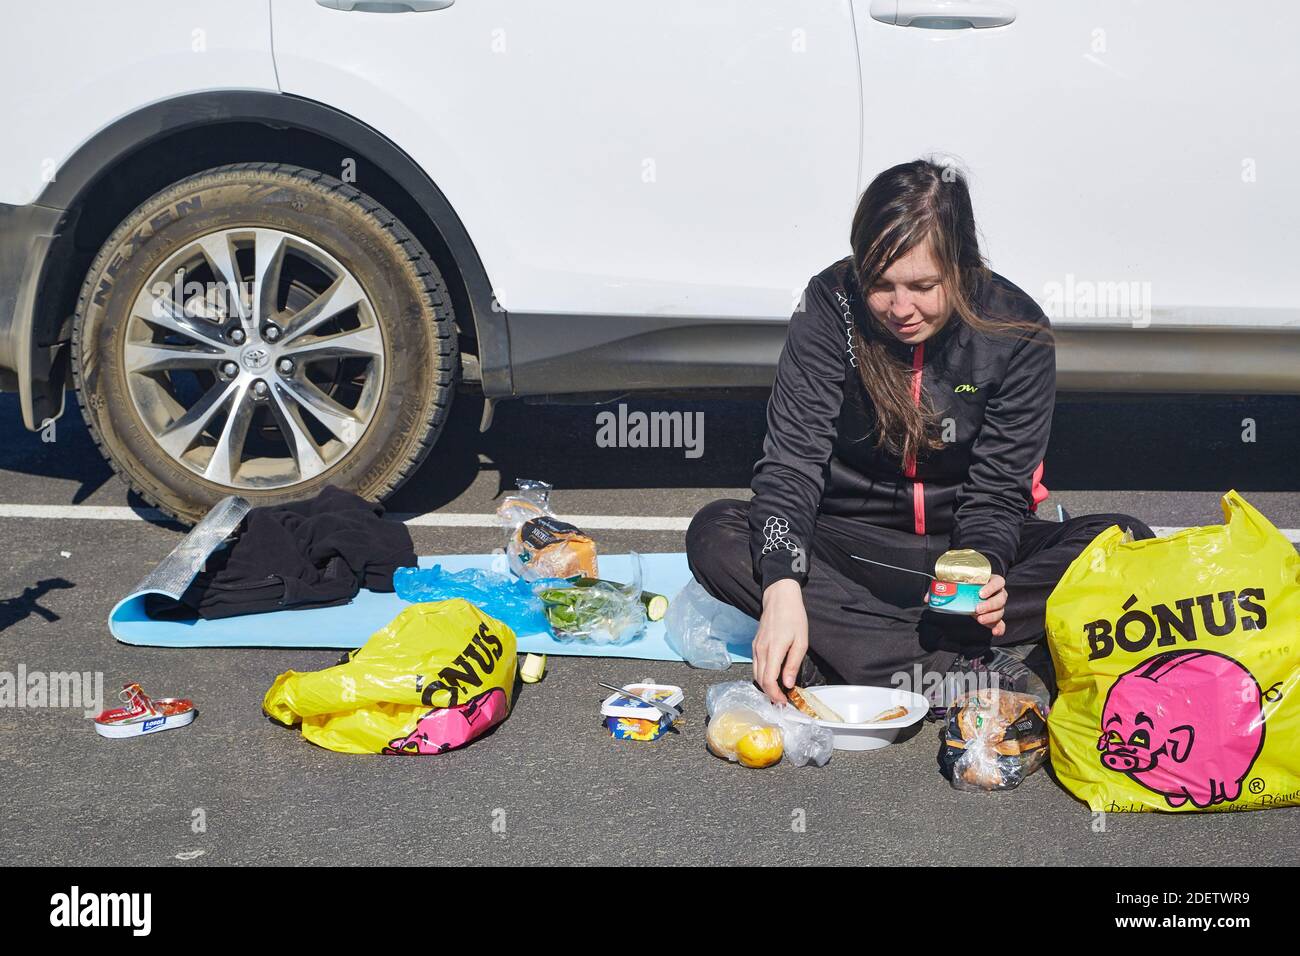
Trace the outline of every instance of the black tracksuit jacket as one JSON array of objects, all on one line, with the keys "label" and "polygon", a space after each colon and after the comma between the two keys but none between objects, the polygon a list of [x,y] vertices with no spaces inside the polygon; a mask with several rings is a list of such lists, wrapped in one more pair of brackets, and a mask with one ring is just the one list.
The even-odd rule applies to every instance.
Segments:
[{"label": "black tracksuit jacket", "polygon": [[[978,333],[954,315],[935,335],[915,347],[903,344],[871,320],[849,256],[810,279],[801,309],[793,315],[768,406],[763,458],[755,465],[749,514],[751,555],[765,586],[786,577],[805,583],[813,541],[818,513],[855,517],[876,526],[917,534],[949,534],[952,548],[972,548],[988,557],[995,573],[1004,575],[1016,552],[1022,523],[1046,492],[1037,483],[1048,440],[1055,398],[1055,359],[1047,317],[1026,293],[994,273],[977,288],[973,305],[983,318],[1014,318],[1034,325],[1030,333]],[[874,412],[860,379],[851,331],[856,323],[866,339],[878,338],[913,369],[913,398],[919,401],[918,384],[953,437],[944,448],[907,463],[874,447]]]}]

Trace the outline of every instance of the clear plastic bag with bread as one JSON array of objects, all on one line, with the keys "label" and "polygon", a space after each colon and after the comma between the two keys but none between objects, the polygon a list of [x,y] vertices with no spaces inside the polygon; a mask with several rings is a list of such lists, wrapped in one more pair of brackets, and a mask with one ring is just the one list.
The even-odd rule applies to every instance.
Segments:
[{"label": "clear plastic bag with bread", "polygon": [[1045,762],[1048,754],[1047,705],[1036,696],[997,689],[986,689],[965,694],[953,703],[947,713],[940,756],[940,767],[955,789],[969,791],[998,791],[1014,789]]},{"label": "clear plastic bag with bread", "polygon": [[715,685],[706,692],[706,707],[708,714],[707,747],[716,756],[753,768],[772,766],[784,758],[797,767],[812,763],[822,767],[829,761],[833,748],[833,736],[830,729],[810,721],[790,718],[791,707],[777,708],[749,681],[733,681]]},{"label": "clear plastic bag with bread", "polygon": [[553,487],[545,482],[529,479],[520,479],[515,482],[519,491],[503,499],[496,512],[501,524],[509,530],[506,548],[510,569],[525,580],[533,581],[548,578],[567,578],[575,576],[598,578],[597,548],[594,540],[572,524],[560,520],[549,507],[549,497]]}]

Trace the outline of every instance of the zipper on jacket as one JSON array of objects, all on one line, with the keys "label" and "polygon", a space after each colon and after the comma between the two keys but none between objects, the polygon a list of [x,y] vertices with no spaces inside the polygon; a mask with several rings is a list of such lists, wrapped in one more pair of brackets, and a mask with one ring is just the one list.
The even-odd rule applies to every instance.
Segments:
[{"label": "zipper on jacket", "polygon": [[[912,501],[914,521],[914,532],[918,535],[925,535],[925,518],[924,483],[915,480],[916,466],[916,457],[912,454],[904,464],[904,476],[912,479]],[[920,406],[924,353],[924,341],[913,347],[912,362],[913,373],[912,386],[912,397],[915,405]]]}]

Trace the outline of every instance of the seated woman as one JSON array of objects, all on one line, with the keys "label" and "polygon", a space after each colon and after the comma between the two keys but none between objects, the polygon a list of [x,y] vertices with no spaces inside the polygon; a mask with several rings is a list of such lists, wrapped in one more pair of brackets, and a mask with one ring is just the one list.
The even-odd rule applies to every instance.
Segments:
[{"label": "seated woman", "polygon": [[[902,687],[937,698],[946,676],[987,670],[1000,687],[1045,694],[1051,666],[1044,648],[1045,602],[1067,567],[1100,531],[1117,523],[1141,539],[1153,536],[1147,524],[1124,514],[1097,514],[1048,522],[1033,513],[1047,493],[1040,483],[1055,401],[1055,344],[1047,317],[1027,294],[989,269],[981,254],[967,184],[953,169],[917,160],[880,173],[863,194],[851,225],[852,254],[812,278],[790,325],[769,403],[763,456],[754,469],[752,501],[720,500],[705,506],[692,520],[686,539],[690,568],[708,593],[761,621],[753,646],[755,682],[775,701],[783,700],[782,687],[829,682]],[[926,610],[927,575],[949,549],[973,549],[986,557],[992,572],[973,618]]]}]

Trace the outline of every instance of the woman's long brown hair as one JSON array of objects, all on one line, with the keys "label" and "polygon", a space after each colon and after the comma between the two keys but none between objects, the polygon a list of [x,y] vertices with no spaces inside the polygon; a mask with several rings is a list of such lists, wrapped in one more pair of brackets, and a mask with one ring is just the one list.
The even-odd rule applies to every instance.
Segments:
[{"label": "woman's long brown hair", "polygon": [[956,168],[923,159],[895,166],[878,175],[862,195],[851,226],[851,245],[863,306],[872,334],[866,336],[857,324],[854,333],[860,378],[876,413],[876,446],[908,462],[922,453],[944,447],[937,433],[937,414],[929,402],[919,406],[912,400],[912,367],[887,350],[892,333],[873,316],[866,300],[874,283],[896,260],[927,241],[940,268],[943,288],[957,318],[980,333],[1043,334],[1043,327],[1010,318],[991,319],[978,314],[974,304],[979,286],[989,278],[989,269],[980,250],[967,181]]}]

